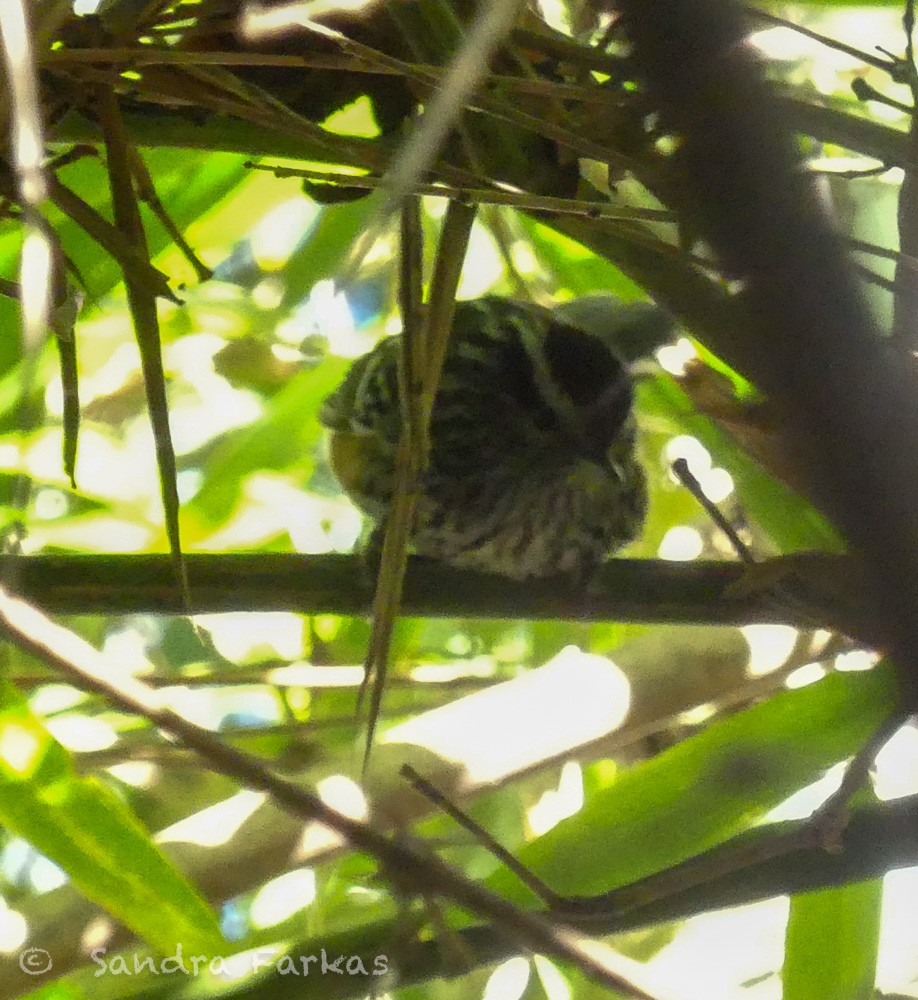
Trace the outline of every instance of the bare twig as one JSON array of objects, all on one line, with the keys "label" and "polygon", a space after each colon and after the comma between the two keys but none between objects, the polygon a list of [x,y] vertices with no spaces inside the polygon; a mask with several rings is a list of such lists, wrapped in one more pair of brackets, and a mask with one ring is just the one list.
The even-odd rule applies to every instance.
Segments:
[{"label": "bare twig", "polygon": [[490,853],[500,861],[540,898],[550,906],[557,906],[562,903],[562,898],[526,867],[520,864],[516,857],[491,836],[487,831],[409,764],[404,764],[399,772],[414,788],[434,805],[447,814],[485,846]]},{"label": "bare twig", "polygon": [[208,281],[213,275],[213,271],[200,260],[170,215],[158,195],[152,178],[143,159],[135,149],[128,147],[132,171],[140,198],[148,204],[186,260],[194,270],[200,282]]},{"label": "bare twig", "polygon": [[756,565],[756,560],[750,549],[739,536],[736,530],[724,516],[716,504],[708,498],[699,482],[690,469],[687,462],[683,457],[673,461],[672,468],[674,473],[700,504],[711,519],[723,533],[729,541],[739,558],[748,565]]},{"label": "bare twig", "polygon": [[[666,210],[614,204],[610,202],[539,195],[526,192],[513,192],[489,188],[462,187],[440,184],[418,183],[412,194],[446,198],[472,204],[490,204],[510,206],[528,211],[575,215],[590,218],[637,220],[666,223],[677,223],[677,215]],[[377,190],[383,186],[383,178],[373,175],[358,175],[296,167],[277,166],[250,162],[244,165],[251,169],[267,171],[280,178],[301,177],[345,188]]]},{"label": "bare twig", "polygon": [[836,51],[841,52],[867,65],[890,72],[894,69],[896,64],[890,59],[884,59],[837,40],[821,34],[811,29],[759,8],[747,6],[746,10],[754,19],[771,25],[786,28]]}]

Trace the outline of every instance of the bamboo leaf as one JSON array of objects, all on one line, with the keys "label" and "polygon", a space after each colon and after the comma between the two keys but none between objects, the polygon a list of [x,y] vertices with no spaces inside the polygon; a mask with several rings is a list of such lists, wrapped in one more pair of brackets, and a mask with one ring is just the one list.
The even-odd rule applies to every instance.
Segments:
[{"label": "bamboo leaf", "polygon": [[[802,689],[783,692],[766,702],[723,720],[638,767],[622,772],[609,786],[597,792],[581,812],[522,849],[519,858],[557,892],[566,895],[590,895],[623,885],[687,859],[743,830],[804,785],[817,779],[826,769],[856,752],[891,712],[896,696],[894,672],[889,664],[872,672],[835,674]],[[519,899],[521,890],[508,873],[497,873],[491,887]]]},{"label": "bamboo leaf", "polygon": [[0,822],[64,868],[82,892],[167,955],[181,942],[185,948],[219,950],[222,941],[215,915],[185,878],[152,843],[150,835],[122,801],[96,779],[78,777],[68,752],[50,735],[12,684],[0,683]]},{"label": "bamboo leaf", "polygon": [[871,880],[866,882],[793,897],[785,941],[785,961],[782,973],[783,1000],[868,1000],[873,997],[878,953],[883,886],[882,880]]}]

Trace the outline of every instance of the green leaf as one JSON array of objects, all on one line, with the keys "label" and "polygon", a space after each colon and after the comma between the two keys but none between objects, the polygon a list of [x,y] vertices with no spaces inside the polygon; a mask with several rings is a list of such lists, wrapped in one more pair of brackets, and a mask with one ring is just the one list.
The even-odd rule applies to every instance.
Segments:
[{"label": "green leaf", "polygon": [[575,297],[597,292],[607,292],[615,294],[627,301],[646,296],[643,290],[610,262],[569,237],[520,213],[517,220],[522,229],[526,232],[537,258]]},{"label": "green leaf", "polygon": [[319,280],[333,276],[338,272],[340,264],[356,239],[366,228],[373,213],[378,210],[380,200],[378,196],[365,198],[358,202],[323,207],[311,232],[289,258],[283,270],[284,294],[278,309],[279,314],[285,312],[302,300]]},{"label": "green leaf", "polygon": [[869,1000],[874,994],[883,888],[883,880],[875,880],[793,897],[785,941],[785,959],[782,975],[784,1000]]},{"label": "green leaf", "polygon": [[164,954],[170,954],[180,942],[184,948],[218,953],[223,943],[216,917],[194,888],[151,841],[150,835],[120,798],[96,779],[78,776],[67,751],[50,735],[19,692],[11,685],[3,682],[0,686],[0,822],[61,866],[80,890]]},{"label": "green leaf", "polygon": [[349,362],[336,358],[327,358],[318,368],[299,373],[269,402],[265,415],[254,424],[227,437],[215,450],[204,465],[204,485],[194,499],[185,509],[197,509],[210,523],[216,523],[228,516],[237,501],[244,479],[253,473],[265,469],[285,469],[301,464],[305,481],[315,447],[322,431],[317,418],[319,409],[324,399],[341,380]]},{"label": "green leaf", "polygon": [[[610,890],[681,862],[742,831],[797,790],[820,777],[826,769],[857,751],[890,713],[897,693],[893,668],[886,664],[868,673],[838,673],[802,689],[782,692],[768,701],[727,718],[642,765],[622,773],[610,786],[597,792],[582,810],[521,850],[519,859],[562,895],[588,895]],[[499,871],[491,881],[490,887],[517,900],[531,897],[507,871]]]}]

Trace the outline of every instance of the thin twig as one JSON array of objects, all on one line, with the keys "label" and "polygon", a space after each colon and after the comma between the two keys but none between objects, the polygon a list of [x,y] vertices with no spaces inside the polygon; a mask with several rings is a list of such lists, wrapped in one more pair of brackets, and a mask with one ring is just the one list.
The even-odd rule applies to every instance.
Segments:
[{"label": "thin twig", "polygon": [[139,196],[152,210],[186,260],[195,272],[199,282],[205,282],[213,278],[213,271],[200,260],[158,196],[153,180],[142,157],[134,148],[130,146],[129,151],[132,172]]},{"label": "thin twig", "polygon": [[853,250],[884,259],[902,263],[914,271],[918,272],[918,259],[895,249],[881,247],[872,243],[850,237],[847,242]]},{"label": "thin twig", "polygon": [[858,274],[865,281],[894,295],[897,290],[897,285],[895,279],[891,280],[881,275],[864,265],[855,262],[852,266],[852,270]]},{"label": "thin twig", "polygon": [[403,764],[399,773],[410,783],[413,788],[453,819],[485,846],[490,853],[507,867],[524,884],[551,907],[562,904],[562,898],[532,872],[518,861],[516,857],[465,812],[456,805],[434,785],[409,764]]},{"label": "thin twig", "polygon": [[[675,224],[678,220],[676,214],[665,210],[613,204],[609,202],[539,195],[526,192],[513,192],[497,189],[465,187],[430,183],[417,183],[412,194],[446,198],[474,204],[506,205],[529,211],[538,211],[555,214],[566,214],[598,219],[640,220]],[[371,174],[359,175],[330,171],[256,163],[250,161],[244,165],[250,169],[270,172],[279,178],[300,177],[346,188],[377,190],[383,186],[383,178]]]},{"label": "thin twig", "polygon": [[915,105],[908,105],[885,94],[875,88],[862,78],[858,77],[851,82],[851,90],[860,101],[871,101],[882,104],[904,114],[910,115],[913,111]]},{"label": "thin twig", "polygon": [[838,853],[843,849],[842,837],[849,818],[849,807],[852,797],[869,781],[869,773],[878,754],[907,719],[907,715],[898,710],[882,723],[860,751],[849,761],[838,789],[817,811],[813,818],[820,844],[829,852]]},{"label": "thin twig", "polygon": [[708,498],[699,482],[690,469],[687,462],[684,458],[678,458],[672,464],[672,470],[682,483],[692,494],[711,519],[725,535],[739,558],[748,565],[757,565],[757,561],[748,546],[742,540],[735,529],[724,516],[716,504]]},{"label": "thin twig", "polygon": [[759,8],[747,6],[746,10],[755,19],[776,26],[788,29],[837,51],[841,52],[863,63],[888,72],[892,72],[896,64],[891,60],[881,58],[840,41],[821,34],[811,29]]}]

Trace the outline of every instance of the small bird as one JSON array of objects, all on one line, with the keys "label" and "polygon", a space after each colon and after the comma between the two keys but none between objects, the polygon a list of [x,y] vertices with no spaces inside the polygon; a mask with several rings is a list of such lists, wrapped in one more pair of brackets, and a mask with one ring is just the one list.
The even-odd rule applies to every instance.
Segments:
[{"label": "small bird", "polygon": [[[624,303],[612,296],[588,296],[552,310],[496,296],[458,303],[431,420],[429,463],[421,478],[412,544],[415,552],[453,565],[517,579],[565,574],[585,581],[609,555],[639,534],[647,503],[645,475],[635,453],[632,380],[625,360],[642,352],[640,344],[656,346],[672,332],[672,319],[650,303]],[[340,387],[324,401],[319,420],[331,431],[331,466],[346,495],[381,528],[384,524],[393,489],[400,420],[398,393],[399,337],[388,337],[353,364]]]}]

